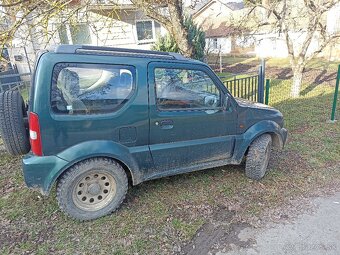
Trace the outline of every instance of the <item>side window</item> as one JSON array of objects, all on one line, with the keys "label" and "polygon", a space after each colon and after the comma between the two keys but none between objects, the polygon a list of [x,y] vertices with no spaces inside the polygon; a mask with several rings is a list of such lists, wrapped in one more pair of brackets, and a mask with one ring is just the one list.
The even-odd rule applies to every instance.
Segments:
[{"label": "side window", "polygon": [[129,66],[98,65],[88,64],[73,64],[65,63],[63,64],[57,64],[54,68],[51,95],[51,105],[53,112],[61,114],[96,114],[112,112],[116,111],[122,107],[129,99],[133,93],[135,72],[134,68]]},{"label": "side window", "polygon": [[212,80],[205,72],[198,70],[177,69],[165,68],[155,68],[156,104],[160,110],[195,109],[214,109],[221,106],[221,95],[219,90]]}]

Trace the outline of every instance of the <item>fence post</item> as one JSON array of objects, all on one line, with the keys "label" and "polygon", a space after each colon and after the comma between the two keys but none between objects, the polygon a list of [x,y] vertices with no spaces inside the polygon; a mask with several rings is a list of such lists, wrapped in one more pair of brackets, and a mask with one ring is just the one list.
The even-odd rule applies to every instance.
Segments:
[{"label": "fence post", "polygon": [[220,48],[219,57],[219,63],[220,73],[224,72],[223,71],[222,58],[222,53]]},{"label": "fence post", "polygon": [[337,99],[339,91],[340,74],[340,66],[339,64],[338,69],[336,81],[336,84],[335,89],[333,103],[331,117],[331,122],[335,122],[336,121],[335,118],[336,109],[337,103]]},{"label": "fence post", "polygon": [[260,87],[262,83],[261,78],[262,80],[262,67],[260,64],[259,69],[258,77],[258,81],[257,88],[258,86],[257,91],[257,101],[260,102]]},{"label": "fence post", "polygon": [[270,79],[266,79],[265,94],[265,104],[268,105],[269,103],[269,97],[270,83]]},{"label": "fence post", "polygon": [[261,63],[259,69],[259,73],[258,90],[258,101],[259,103],[263,103],[264,101],[264,93],[265,75],[265,60],[263,59],[261,59]]}]

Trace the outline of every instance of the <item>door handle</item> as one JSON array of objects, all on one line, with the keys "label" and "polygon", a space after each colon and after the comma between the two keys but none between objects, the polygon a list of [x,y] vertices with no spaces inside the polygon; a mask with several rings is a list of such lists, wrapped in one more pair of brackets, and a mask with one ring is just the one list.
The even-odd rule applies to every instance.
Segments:
[{"label": "door handle", "polygon": [[161,120],[160,122],[156,122],[155,124],[160,126],[163,129],[172,129],[173,127],[173,120],[169,119],[164,119],[166,120]]}]

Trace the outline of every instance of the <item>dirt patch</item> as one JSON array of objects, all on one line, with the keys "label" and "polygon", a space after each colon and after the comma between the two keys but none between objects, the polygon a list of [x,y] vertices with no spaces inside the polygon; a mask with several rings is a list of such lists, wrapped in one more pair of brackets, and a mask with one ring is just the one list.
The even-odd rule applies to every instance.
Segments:
[{"label": "dirt patch", "polygon": [[219,226],[215,226],[211,223],[207,223],[202,227],[190,243],[184,247],[183,252],[182,254],[193,255],[204,255],[208,253],[213,245],[214,245],[221,240],[220,239],[225,235],[226,231],[228,231],[228,227],[220,225]]},{"label": "dirt patch", "polygon": [[[250,239],[246,240],[241,240],[238,236],[243,229],[251,227],[248,223],[231,223],[232,218],[233,216],[229,216],[229,220],[227,221],[224,220],[219,222],[215,218],[213,222],[207,223],[203,225],[201,229],[197,232],[194,238],[185,246],[180,254],[191,255],[199,255],[214,254],[223,247],[227,247],[235,245],[246,248],[251,246],[254,242]],[[229,215],[234,215],[234,213],[229,211]]]},{"label": "dirt patch", "polygon": [[280,150],[273,150],[271,154],[271,156],[268,167],[269,171],[274,170],[272,169],[279,170],[280,172],[291,173],[291,172],[295,173],[308,169],[312,169],[312,168],[307,162],[300,154],[298,151],[288,150],[278,151]]},{"label": "dirt patch", "polygon": [[255,240],[250,238],[245,240],[239,237],[240,232],[246,229],[251,227],[252,226],[246,223],[234,223],[230,225],[228,232],[225,233],[218,243],[215,244],[210,251],[210,253],[215,254],[222,248],[229,250],[233,248],[233,246],[237,246],[243,248],[248,248],[252,246],[255,242]]},{"label": "dirt patch", "polygon": [[194,255],[203,255],[208,254],[209,251],[218,245],[221,240],[226,238],[226,236],[230,236],[230,232],[233,227],[232,220],[235,212],[229,210],[223,206],[219,206],[214,213],[209,222],[203,225],[196,233],[192,240],[187,244],[184,247],[181,254]]}]

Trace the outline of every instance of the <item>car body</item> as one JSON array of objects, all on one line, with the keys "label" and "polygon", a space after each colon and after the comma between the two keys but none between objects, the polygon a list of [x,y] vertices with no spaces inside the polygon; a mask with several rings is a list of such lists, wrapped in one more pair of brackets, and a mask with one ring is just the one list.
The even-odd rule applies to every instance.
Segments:
[{"label": "car body", "polygon": [[[282,148],[286,142],[287,131],[283,126],[283,116],[279,111],[269,106],[240,99],[234,98],[216,75],[207,64],[172,53],[166,53],[86,46],[69,46],[61,45],[55,49],[41,53],[38,58],[32,85],[29,104],[29,116],[38,121],[38,128],[29,126],[32,151],[23,158],[23,172],[27,186],[39,190],[43,195],[48,195],[54,183],[67,171],[78,163],[91,158],[106,158],[114,160],[123,168],[133,185],[152,179],[188,172],[231,164],[241,164],[254,140],[264,134],[269,134],[273,145]],[[38,148],[34,145],[38,141]]]}]

